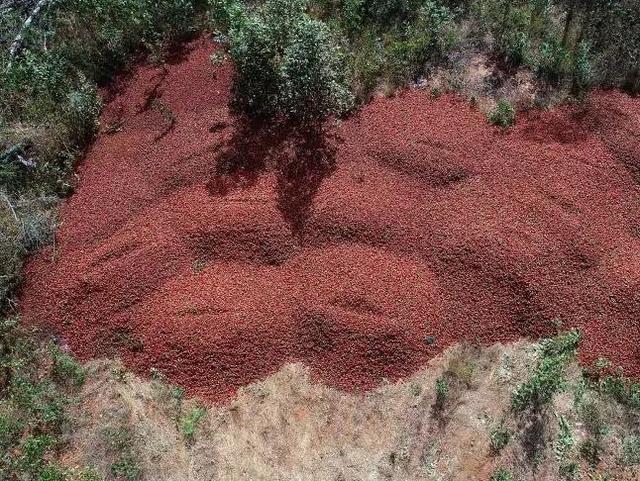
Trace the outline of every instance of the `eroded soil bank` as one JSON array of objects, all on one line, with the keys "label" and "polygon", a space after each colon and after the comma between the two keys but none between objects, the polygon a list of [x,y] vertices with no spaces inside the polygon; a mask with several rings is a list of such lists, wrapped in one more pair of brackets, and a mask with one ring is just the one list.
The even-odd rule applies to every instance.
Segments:
[{"label": "eroded soil bank", "polygon": [[493,127],[463,99],[409,90],[391,99],[376,100],[348,119],[304,132],[272,127],[259,129],[244,126],[228,112],[232,65],[213,66],[209,58],[215,47],[205,39],[192,43],[183,59],[161,67],[143,66],[114,90],[102,116],[102,132],[79,169],[79,187],[63,208],[56,244],[30,261],[21,298],[24,319],[51,329],[81,359],[118,354],[133,371],[146,374],[153,367],[193,394],[224,401],[239,387],[276,371],[287,361],[302,361],[323,381],[342,388],[371,388],[384,378],[407,377],[444,348],[461,340],[488,342],[540,336],[577,326],[584,334],[580,356],[585,363],[606,356],[630,375],[640,375],[640,100],[615,92],[596,92],[582,105],[524,115],[508,133]]}]

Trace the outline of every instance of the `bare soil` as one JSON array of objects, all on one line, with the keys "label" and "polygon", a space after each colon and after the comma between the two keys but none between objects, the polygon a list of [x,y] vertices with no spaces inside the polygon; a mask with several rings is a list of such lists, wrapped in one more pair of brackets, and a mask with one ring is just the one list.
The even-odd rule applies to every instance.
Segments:
[{"label": "bare soil", "polygon": [[[264,380],[241,388],[236,396],[225,406],[210,406],[191,439],[184,436],[181,421],[196,408],[194,401],[178,402],[173,388],[159,381],[148,382],[127,373],[119,363],[93,360],[80,403],[72,415],[76,421],[64,459],[68,465],[92,465],[106,475],[124,454],[113,447],[113,439],[126,431],[131,443],[126,452],[131,465],[140,469],[142,481],[268,480],[291,481],[364,480],[487,481],[498,468],[507,469],[517,481],[556,481],[564,478],[559,475],[561,465],[576,461],[583,479],[627,481],[638,480],[639,466],[623,466],[621,441],[635,429],[637,418],[630,418],[617,404],[584,393],[580,405],[595,404],[606,428],[597,469],[592,469],[579,454],[579,448],[589,436],[581,410],[575,407],[573,389],[557,397],[554,403],[539,413],[515,415],[510,410],[511,391],[526,378],[536,359],[535,345],[520,343],[513,345],[488,347],[458,346],[439,355],[404,382],[388,383],[362,394],[349,393],[312,382],[309,370],[300,364],[288,364]],[[573,443],[560,455],[558,425],[561,416],[569,424]],[[491,433],[500,428],[511,433],[505,447],[497,453],[491,446]],[[450,390],[442,406],[437,408],[435,380],[443,376],[448,379]],[[580,371],[574,363],[567,372],[570,386],[579,387]]]}]

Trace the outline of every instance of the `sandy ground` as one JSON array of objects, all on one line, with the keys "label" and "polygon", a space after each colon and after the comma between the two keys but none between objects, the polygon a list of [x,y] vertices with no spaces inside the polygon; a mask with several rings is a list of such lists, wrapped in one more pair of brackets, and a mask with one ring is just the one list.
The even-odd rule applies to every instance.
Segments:
[{"label": "sandy ground", "polygon": [[[607,427],[601,464],[593,471],[577,452],[588,432],[575,400],[581,374],[575,363],[568,368],[569,390],[557,397],[554,403],[537,414],[514,414],[510,408],[511,391],[526,378],[537,356],[535,346],[521,343],[514,345],[485,348],[459,346],[445,352],[404,382],[387,383],[368,393],[350,394],[311,381],[308,369],[299,364],[285,366],[264,380],[242,388],[227,406],[209,408],[192,438],[184,438],[182,422],[198,406],[196,401],[177,402],[173,387],[159,381],[148,382],[126,373],[118,363],[93,360],[81,404],[77,407],[70,448],[65,457],[67,464],[93,464],[106,474],[121,455],[112,445],[113,433],[126,432],[131,441],[128,452],[142,470],[142,480],[190,481],[203,480],[345,480],[488,480],[497,468],[507,468],[517,480],[557,481],[561,464],[577,461],[583,479],[638,480],[640,470],[621,465],[621,441],[633,432],[638,420],[618,406],[587,393],[579,405],[593,404],[601,413]],[[574,444],[560,457],[558,425],[561,416],[569,424]],[[509,442],[499,453],[491,449],[491,433],[499,428],[512,432]],[[435,381],[446,377],[450,390],[441,408],[436,401]]]}]

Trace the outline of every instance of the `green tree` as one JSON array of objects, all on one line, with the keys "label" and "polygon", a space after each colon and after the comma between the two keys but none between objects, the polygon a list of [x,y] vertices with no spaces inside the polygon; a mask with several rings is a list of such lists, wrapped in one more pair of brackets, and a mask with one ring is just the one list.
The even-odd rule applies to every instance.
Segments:
[{"label": "green tree", "polygon": [[341,51],[332,37],[328,28],[323,22],[311,18],[306,11],[307,6],[305,0],[270,0],[265,4],[251,11],[244,11],[232,18],[229,32],[230,42],[230,53],[237,69],[234,84],[234,107],[251,118],[269,118],[278,116],[303,121],[319,119],[329,115],[343,113],[352,106],[352,98],[344,72]]}]

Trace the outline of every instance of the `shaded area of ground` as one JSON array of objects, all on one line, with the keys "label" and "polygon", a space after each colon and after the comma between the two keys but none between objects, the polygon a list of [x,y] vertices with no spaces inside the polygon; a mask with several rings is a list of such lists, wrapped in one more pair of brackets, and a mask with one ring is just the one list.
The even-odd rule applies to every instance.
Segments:
[{"label": "shaded area of ground", "polygon": [[488,125],[481,114],[453,95],[434,98],[424,91],[407,91],[392,99],[378,99],[347,120],[307,131],[244,127],[227,111],[232,66],[214,67],[208,59],[214,47],[200,39],[180,64],[142,67],[117,90],[102,116],[103,132],[79,169],[80,186],[64,208],[57,243],[29,263],[21,301],[25,320],[49,327],[81,358],[118,354],[135,372],[146,373],[153,367],[196,394],[215,400],[225,399],[240,386],[274,372],[286,361],[303,361],[323,380],[344,388],[371,388],[383,379],[407,376],[448,345],[463,340],[490,342],[550,334],[559,326],[580,328],[585,335],[580,356],[587,363],[605,355],[632,375],[640,375],[640,194],[637,177],[640,154],[640,101],[618,93],[595,93],[585,105],[523,116],[516,127],[506,133]]}]

